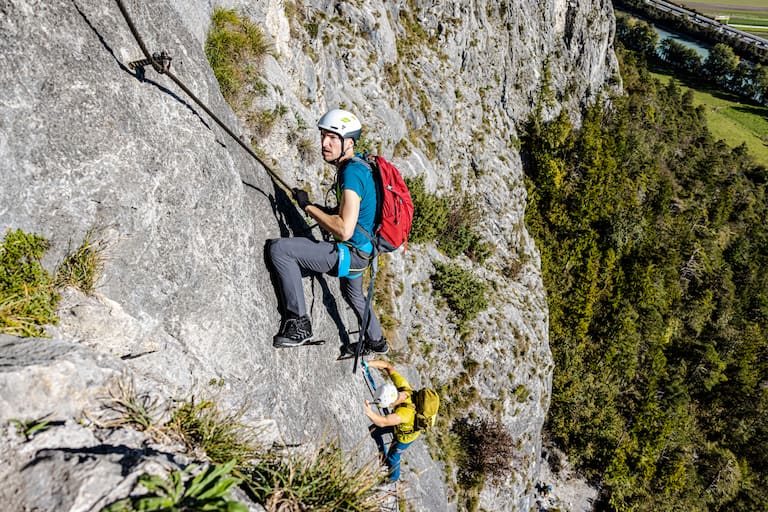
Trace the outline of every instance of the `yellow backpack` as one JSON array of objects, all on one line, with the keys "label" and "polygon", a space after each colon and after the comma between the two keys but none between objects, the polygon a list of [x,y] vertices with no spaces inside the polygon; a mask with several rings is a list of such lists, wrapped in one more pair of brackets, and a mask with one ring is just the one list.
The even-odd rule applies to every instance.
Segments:
[{"label": "yellow backpack", "polygon": [[434,427],[436,420],[440,402],[439,396],[435,390],[431,388],[423,388],[414,392],[411,398],[415,407],[414,431],[424,431]]}]

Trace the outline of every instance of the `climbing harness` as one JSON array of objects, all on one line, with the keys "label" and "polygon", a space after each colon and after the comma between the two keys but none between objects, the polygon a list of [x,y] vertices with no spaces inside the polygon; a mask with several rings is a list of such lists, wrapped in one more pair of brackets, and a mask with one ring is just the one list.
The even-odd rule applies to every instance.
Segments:
[{"label": "climbing harness", "polygon": [[337,276],[340,278],[349,276],[350,270],[351,260],[350,251],[349,247],[345,244],[341,243],[337,243],[336,245],[338,257],[338,265]]},{"label": "climbing harness", "polygon": [[[178,78],[170,70],[171,57],[164,51],[152,54],[148,50],[122,0],[115,0],[133,36],[146,58],[128,63],[132,71],[150,65],[159,74],[166,75],[178,86],[196,103],[229,135],[252,157],[265,169],[272,179],[278,183],[286,190],[290,192],[292,188],[275,172],[238,136],[217,116]],[[241,180],[245,185],[254,186],[242,180]]]}]

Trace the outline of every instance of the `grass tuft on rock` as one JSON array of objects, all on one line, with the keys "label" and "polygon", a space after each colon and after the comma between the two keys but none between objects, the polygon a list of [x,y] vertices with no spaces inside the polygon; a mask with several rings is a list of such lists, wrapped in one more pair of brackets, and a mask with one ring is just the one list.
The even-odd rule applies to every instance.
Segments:
[{"label": "grass tuft on rock", "polygon": [[86,234],[80,245],[75,249],[69,252],[57,269],[55,279],[57,288],[62,288],[67,286],[75,288],[87,294],[92,293],[95,289],[99,279],[103,275],[105,260],[105,255],[108,245],[104,240],[98,239],[95,235],[95,229],[91,228]]},{"label": "grass tuft on rock", "polygon": [[381,502],[389,497],[379,493],[375,487],[385,479],[377,459],[359,467],[355,466],[347,454],[340,449],[337,442],[322,442],[313,452],[290,451],[282,453],[270,452],[254,463],[242,469],[244,483],[249,490],[267,510],[296,510],[373,512],[381,510]]},{"label": "grass tuft on rock", "polygon": [[259,430],[245,424],[241,420],[243,410],[230,413],[222,411],[213,400],[204,400],[196,401],[194,398],[180,402],[174,409],[170,420],[166,425],[166,429],[181,440],[192,453],[199,456],[206,455],[212,462],[221,463],[233,460],[241,464],[256,457],[262,450],[257,438]]}]

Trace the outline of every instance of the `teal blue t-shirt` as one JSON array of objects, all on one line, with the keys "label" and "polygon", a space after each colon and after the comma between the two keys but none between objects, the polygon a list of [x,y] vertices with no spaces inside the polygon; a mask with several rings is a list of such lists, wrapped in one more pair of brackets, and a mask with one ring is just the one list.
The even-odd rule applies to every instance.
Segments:
[{"label": "teal blue t-shirt", "polygon": [[[360,161],[353,161],[343,167],[339,180],[339,190],[353,190],[361,199],[358,222],[371,236],[373,229],[376,210],[376,189],[370,169],[366,164]],[[349,242],[355,247],[365,252],[370,252],[372,247],[370,241],[357,227]]]}]

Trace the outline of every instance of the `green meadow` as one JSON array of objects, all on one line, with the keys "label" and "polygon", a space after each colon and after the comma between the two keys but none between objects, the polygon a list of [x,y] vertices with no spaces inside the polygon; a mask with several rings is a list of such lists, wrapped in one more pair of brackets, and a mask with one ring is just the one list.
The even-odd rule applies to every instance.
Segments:
[{"label": "green meadow", "polygon": [[[694,103],[705,106],[709,129],[716,138],[725,140],[728,144],[734,147],[744,143],[759,163],[768,166],[768,108],[742,102],[738,97],[701,84],[692,82],[675,76],[682,86],[692,89],[694,93]],[[768,0],[698,0],[690,2],[685,1],[681,4],[708,16],[723,15],[730,15],[729,25],[768,39]],[[663,81],[669,81],[674,75],[665,70],[654,67],[654,74]]]},{"label": "green meadow", "polygon": [[653,75],[666,84],[671,79],[677,80],[681,87],[692,89],[694,94],[694,105],[704,105],[709,130],[715,138],[724,140],[729,146],[735,147],[744,143],[759,164],[768,166],[768,108],[740,101],[736,96],[714,89],[703,86],[696,86],[688,81],[677,77],[665,70],[653,67]]},{"label": "green meadow", "polygon": [[721,9],[729,8],[735,11],[761,12],[768,17],[768,4],[763,0],[697,0],[695,1],[682,1],[681,5],[703,12],[704,9],[708,9],[712,12],[717,12]]}]

